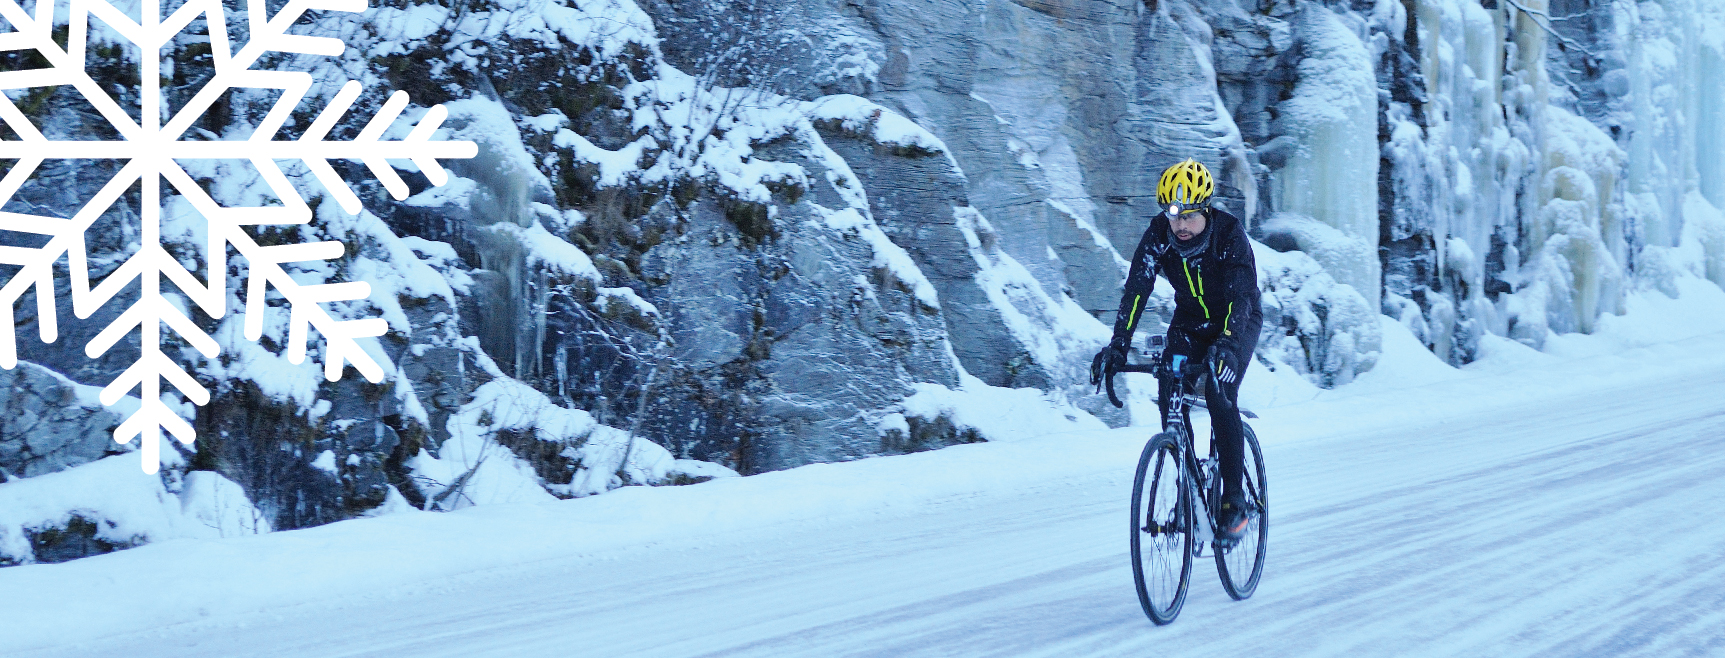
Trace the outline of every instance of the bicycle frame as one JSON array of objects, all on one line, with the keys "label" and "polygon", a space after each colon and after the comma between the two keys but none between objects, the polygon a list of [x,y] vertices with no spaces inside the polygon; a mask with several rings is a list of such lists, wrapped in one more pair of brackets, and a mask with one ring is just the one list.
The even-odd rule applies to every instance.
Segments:
[{"label": "bicycle frame", "polygon": [[[1205,556],[1207,544],[1226,592],[1237,601],[1252,596],[1262,572],[1266,527],[1263,520],[1238,541],[1218,542],[1220,533],[1214,514],[1221,502],[1222,490],[1217,440],[1212,431],[1208,455],[1200,458],[1190,408],[1209,408],[1199,391],[1207,384],[1211,397],[1231,397],[1207,365],[1176,353],[1164,361],[1165,342],[1158,336],[1151,336],[1149,364],[1111,364],[1100,379],[1107,382],[1110,402],[1123,407],[1113,388],[1113,372],[1137,372],[1155,375],[1162,384],[1162,429],[1146,445],[1139,460],[1132,491],[1132,526],[1131,550],[1137,594],[1147,616],[1159,626],[1173,622],[1185,600],[1193,560]],[[1261,451],[1250,426],[1243,425],[1242,441],[1256,470],[1241,474],[1247,503],[1261,515],[1266,505],[1263,490],[1264,469]],[[1249,411],[1239,408],[1241,416],[1256,418]],[[1217,399],[1221,403],[1236,408],[1232,400]],[[1178,556],[1177,571],[1170,560]]]},{"label": "bicycle frame", "polygon": [[[1202,557],[1203,548],[1214,541],[1217,529],[1212,511],[1218,502],[1211,494],[1218,467],[1213,440],[1207,457],[1197,458],[1196,441],[1189,420],[1189,411],[1192,406],[1202,406],[1202,399],[1188,388],[1190,379],[1185,355],[1175,355],[1166,372],[1155,373],[1158,377],[1177,376],[1172,398],[1168,403],[1164,424],[1167,431],[1174,432],[1181,438],[1179,442],[1184,472],[1179,480],[1184,483],[1184,493],[1194,501],[1192,508],[1202,521],[1193,525],[1196,532],[1193,551],[1195,557]],[[1161,364],[1161,349],[1152,349],[1152,364]]]},{"label": "bicycle frame", "polygon": [[[1151,374],[1160,379],[1170,376],[1177,377],[1172,398],[1168,403],[1164,422],[1165,432],[1175,432],[1180,439],[1177,444],[1181,453],[1181,472],[1177,480],[1182,483],[1182,494],[1194,502],[1193,509],[1204,521],[1195,525],[1194,557],[1202,557],[1203,547],[1212,543],[1216,535],[1215,519],[1211,511],[1220,502],[1211,495],[1218,468],[1213,440],[1209,456],[1202,458],[1197,457],[1194,437],[1188,418],[1191,406],[1207,408],[1202,398],[1189,388],[1190,376],[1200,371],[1209,378],[1208,385],[1215,386],[1214,375],[1201,365],[1188,361],[1185,355],[1174,355],[1168,365],[1163,366],[1161,341],[1153,341],[1150,363],[1124,366],[1118,372],[1135,372]],[[1108,391],[1111,399],[1116,399],[1112,378],[1108,378]]]}]

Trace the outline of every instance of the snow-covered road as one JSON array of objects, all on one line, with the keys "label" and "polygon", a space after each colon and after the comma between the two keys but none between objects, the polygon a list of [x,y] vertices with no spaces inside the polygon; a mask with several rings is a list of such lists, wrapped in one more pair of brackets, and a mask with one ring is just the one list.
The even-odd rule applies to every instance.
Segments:
[{"label": "snow-covered road", "polygon": [[1147,435],[1141,428],[1063,435],[801,469],[680,488],[624,491],[546,506],[498,506],[445,514],[412,513],[224,542],[175,541],[71,563],[0,570],[0,654],[172,656],[1047,656],[1436,654],[1443,655],[1720,655],[1725,648],[1725,427],[1725,333],[1609,354],[1567,359],[1513,352],[1479,367],[1421,379],[1422,366],[1387,363],[1373,381],[1267,411],[1254,425],[1265,442],[1272,510],[1268,565],[1255,598],[1232,603],[1206,560],[1195,565],[1193,593],[1175,625],[1154,628],[1138,608],[1126,554],[1129,472]]}]

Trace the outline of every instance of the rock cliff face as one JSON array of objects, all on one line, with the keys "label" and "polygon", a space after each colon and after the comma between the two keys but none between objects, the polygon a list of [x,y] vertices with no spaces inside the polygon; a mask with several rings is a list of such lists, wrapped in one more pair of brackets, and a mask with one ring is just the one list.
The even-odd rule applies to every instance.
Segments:
[{"label": "rock cliff face", "polygon": [[58,471],[124,451],[118,444],[91,440],[110,432],[121,422],[117,414],[101,406],[90,386],[81,386],[36,364],[26,363],[2,375],[5,384],[0,391],[0,477],[7,479],[32,477]]},{"label": "rock cliff face", "polygon": [[[1106,339],[1128,255],[1154,212],[1155,179],[1165,165],[1194,156],[1218,174],[1220,203],[1248,220],[1261,252],[1266,321],[1259,359],[1330,387],[1372,367],[1379,348],[1378,311],[1399,319],[1443,359],[1466,363],[1488,332],[1539,346],[1550,331],[1587,331],[1637,286],[1674,291],[1678,276],[1725,277],[1725,17],[1709,3],[1554,0],[1082,0],[694,0],[505,0],[479,3],[407,4],[308,20],[305,33],[342,37],[349,49],[337,58],[282,54],[260,65],[312,73],[317,83],[281,137],[295,138],[349,77],[368,90],[332,134],[351,139],[395,88],[414,99],[400,132],[436,102],[451,112],[441,136],[478,142],[479,158],[446,163],[455,179],[436,189],[414,174],[406,201],[361,184],[362,214],[343,213],[303,169],[288,169],[317,210],[310,225],[254,231],[260,244],[341,240],[347,255],[295,271],[306,282],[370,281],[373,295],[337,312],[386,319],[390,331],[368,348],[388,373],[382,383],[322,380],[317,357],[296,366],[284,357],[286,303],[274,298],[263,341],[246,341],[239,317],[192,316],[223,348],[218,358],[173,351],[215,395],[202,407],[171,400],[199,432],[144,489],[183,497],[196,486],[245,499],[222,533],[304,527],[405,505],[431,509],[588,495],[631,484],[671,484],[984,440],[1001,431],[965,408],[1010,399],[1017,412],[1074,424],[1129,421],[1083,387],[1089,357]],[[38,342],[32,293],[14,306],[20,358],[0,427],[0,475],[13,479],[98,467],[122,456],[108,433],[128,411],[86,400],[138,358],[136,336],[95,360],[82,347],[140,294],[135,286],[85,320],[57,306],[58,341]],[[172,535],[178,521],[101,529],[128,508],[93,499],[0,519],[0,565],[63,558],[84,546],[124,546]],[[70,217],[118,167],[101,161],[49,161],[4,209]],[[114,136],[69,85],[7,92],[49,137]],[[85,237],[95,278],[117,269],[140,245],[134,195],[119,201]],[[169,112],[212,77],[208,31],[200,18],[166,51]],[[186,139],[244,139],[275,102],[269,90],[235,90]],[[267,206],[268,186],[246,163],[185,164],[221,203]],[[196,213],[172,196],[162,219],[165,246],[187,263],[207,263]],[[91,75],[136,106],[135,55],[96,47]],[[40,248],[40,236],[0,230],[0,245]],[[84,543],[24,541],[76,525]],[[370,180],[358,163],[333,163],[347,180]],[[40,66],[28,51],[12,51],[7,68]],[[238,283],[249,265],[230,259],[222,276]],[[228,518],[188,502],[178,514]],[[95,28],[93,43],[117,44],[117,35]]]}]

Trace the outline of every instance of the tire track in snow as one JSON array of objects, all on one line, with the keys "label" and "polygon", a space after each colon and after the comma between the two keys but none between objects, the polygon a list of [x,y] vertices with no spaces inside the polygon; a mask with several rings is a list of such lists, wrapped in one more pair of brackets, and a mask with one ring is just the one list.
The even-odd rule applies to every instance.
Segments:
[{"label": "tire track in snow", "polygon": [[[1590,601],[1612,601],[1628,579],[1600,546],[1609,545],[1623,556],[1644,555],[1639,571],[1647,577],[1663,572],[1670,560],[1725,544],[1725,533],[1715,528],[1668,551],[1672,555],[1647,556],[1644,537],[1661,530],[1658,520],[1674,505],[1677,511],[1707,508],[1725,496],[1715,485],[1725,474],[1725,401],[1714,400],[1710,407],[1648,429],[1599,433],[1525,455],[1500,464],[1485,464],[1450,474],[1439,473],[1387,491],[1381,499],[1359,496],[1282,516],[1272,498],[1270,559],[1255,601],[1213,611],[1188,610],[1161,645],[1216,644],[1216,649],[1269,651],[1276,654],[1410,651],[1467,653],[1456,644],[1477,636],[1476,650],[1486,655],[1561,652],[1561,644],[1522,632],[1521,627],[1542,625],[1581,635],[1625,621],[1626,614],[1658,618],[1660,608],[1617,610]],[[1233,641],[1207,642],[1193,636],[1202,628],[1219,626],[1208,618],[1183,629],[1194,613],[1227,615]],[[1598,616],[1570,625],[1549,623],[1577,617],[1562,608],[1594,610]],[[1293,485],[1345,473],[1339,468],[1313,474],[1293,474]],[[1715,589],[1725,587],[1725,574],[1702,573]],[[1685,605],[1665,592],[1667,607]],[[1466,451],[1469,442],[1457,441],[1453,449]],[[1707,630],[1687,639],[1705,640]],[[1544,563],[1527,555],[1551,556]]]},{"label": "tire track in snow", "polygon": [[1138,609],[1126,556],[1126,515],[1132,463],[1105,464],[1105,473],[934,501],[913,510],[855,514],[789,528],[756,544],[694,536],[678,547],[603,561],[575,559],[494,567],[424,591],[163,628],[146,634],[92,640],[82,655],[99,655],[101,646],[126,647],[131,655],[723,656],[1129,656],[1239,652],[1284,655],[1426,653],[1480,655],[1703,655],[1725,650],[1725,531],[1705,513],[1725,503],[1725,372],[1683,380],[1615,387],[1553,408],[1478,409],[1466,416],[1278,444],[1270,421],[1262,422],[1272,495],[1268,565],[1257,596],[1232,603],[1221,591],[1211,559],[1196,561],[1188,605],[1174,626],[1154,628]]},{"label": "tire track in snow", "polygon": [[[1480,654],[1611,653],[1651,649],[1643,640],[1691,630],[1691,639],[1706,647],[1711,629],[1695,614],[1675,614],[1725,586],[1725,569],[1707,568],[1646,586],[1636,597],[1653,603],[1626,609],[1609,594],[1626,586],[1622,571],[1612,569],[1612,556],[1640,556],[1650,566],[1627,580],[1652,577],[1694,552],[1692,544],[1649,555],[1644,537],[1656,532],[1665,507],[1692,509],[1725,473],[1725,402],[1650,427],[1559,437],[1502,463],[1472,464],[1459,472],[1440,472],[1376,496],[1363,497],[1272,518],[1271,558],[1258,601],[1206,606],[1210,561],[1195,562],[1192,609],[1170,629],[1134,628],[1140,637],[1098,629],[1121,621],[1118,615],[1039,606],[1046,616],[1061,618],[1077,640],[1097,628],[1096,641],[1064,644],[1079,653],[1127,655],[1191,642],[1223,625],[1217,649],[1327,653],[1338,651],[1381,653],[1388,649],[1460,651],[1461,641]],[[950,632],[920,631],[914,623],[955,607],[984,608],[985,601],[1018,597],[1031,583],[1072,582],[1110,570],[1107,558],[1045,575],[1061,578],[1021,578],[956,595],[904,605],[891,616],[860,618],[728,649],[710,655],[772,655],[796,647],[841,655],[1023,655],[1054,640],[1044,629],[1026,636],[994,622]],[[1591,425],[1628,407],[1646,408],[1640,400],[1594,408],[1578,421],[1558,424],[1556,432]],[[1626,618],[1683,620],[1636,633],[1612,632],[1611,620]],[[1110,599],[1111,582],[1065,602]],[[1670,584],[1694,578],[1705,583],[1675,596]],[[910,638],[862,648],[862,638]],[[1395,521],[1373,529],[1372,519],[1388,517]],[[992,610],[1010,619],[1024,611]],[[1131,617],[1143,622],[1131,600]],[[1614,637],[1602,644],[1590,636]],[[1467,441],[1449,443],[1464,451]]]}]

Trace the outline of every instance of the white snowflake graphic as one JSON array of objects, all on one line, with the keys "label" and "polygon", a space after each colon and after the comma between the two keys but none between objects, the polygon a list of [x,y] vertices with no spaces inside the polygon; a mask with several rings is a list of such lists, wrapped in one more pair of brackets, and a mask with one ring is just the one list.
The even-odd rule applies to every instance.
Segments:
[{"label": "white snowflake graphic", "polygon": [[[190,0],[164,19],[161,0],[142,0],[138,22],[105,0],[71,0],[64,49],[54,37],[54,0],[37,0],[33,16],[14,0],[0,0],[0,16],[14,31],[0,33],[0,51],[36,50],[49,67],[0,72],[0,120],[21,139],[0,141],[0,158],[17,161],[0,182],[0,207],[4,206],[47,158],[120,159],[124,167],[70,218],[0,212],[0,230],[48,236],[43,248],[0,247],[0,263],[22,267],[0,290],[0,300],[10,321],[21,295],[35,287],[41,340],[53,343],[57,334],[53,265],[64,255],[68,262],[73,313],[86,319],[133,281],[141,282],[141,298],[89,342],[85,354],[98,358],[134,329],[139,329],[142,356],[102,391],[101,400],[110,406],[136,388],[143,404],[113,432],[119,444],[140,436],[144,473],[158,471],[162,429],[190,446],[194,429],[161,400],[163,379],[198,406],[208,403],[211,394],[160,348],[164,325],[205,356],[215,358],[220,346],[161,293],[164,278],[213,319],[224,316],[227,292],[226,250],[230,245],[249,265],[244,313],[246,339],[257,341],[263,333],[266,286],[278,292],[291,308],[286,346],[292,364],[305,360],[308,326],[323,335],[325,377],[337,381],[348,362],[374,383],[382,380],[383,368],[362,349],[356,339],[383,335],[388,328],[384,319],[336,320],[318,304],[364,299],[371,287],[363,281],[308,285],[297,284],[280,264],[339,258],[345,251],[341,241],[260,246],[242,226],[306,224],[313,212],[277,165],[278,160],[301,161],[347,213],[361,213],[361,201],[328,163],[333,159],[360,160],[397,200],[407,198],[408,188],[386,160],[411,159],[435,186],[449,179],[435,159],[474,157],[475,143],[430,140],[448,113],[441,105],[432,107],[404,140],[379,139],[408,105],[407,94],[396,90],[352,142],[324,139],[361,93],[360,82],[349,81],[297,140],[273,139],[315,81],[310,73],[250,69],[267,52],[337,56],[346,50],[340,39],[287,34],[307,10],[361,12],[366,0],[292,0],[268,18],[264,0],[247,0],[248,41],[233,53],[222,0]],[[3,91],[62,85],[73,86],[123,139],[103,141],[49,141]],[[162,49],[198,17],[205,17],[216,75],[163,124],[162,99]],[[86,257],[86,231],[134,184],[141,187],[141,248],[92,289]],[[140,49],[139,120],[134,120],[85,69],[90,20],[97,19]],[[280,89],[281,95],[247,141],[185,141],[180,137],[230,88]],[[222,208],[175,160],[225,159],[250,161],[283,206]],[[204,282],[162,246],[160,222],[163,178],[208,221]],[[0,366],[11,370],[17,361],[15,326],[0,333]]]}]

